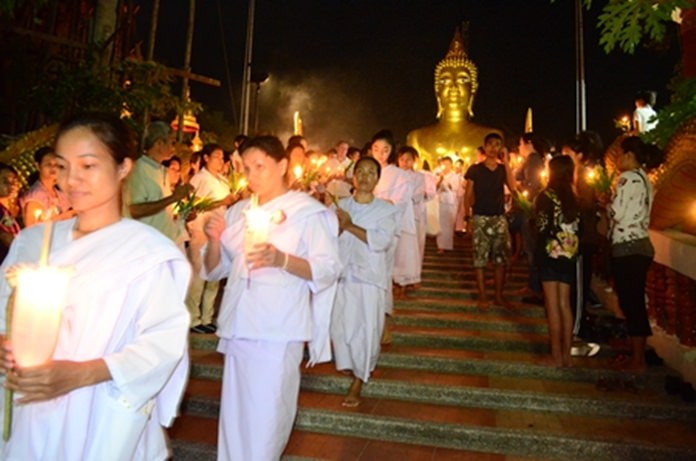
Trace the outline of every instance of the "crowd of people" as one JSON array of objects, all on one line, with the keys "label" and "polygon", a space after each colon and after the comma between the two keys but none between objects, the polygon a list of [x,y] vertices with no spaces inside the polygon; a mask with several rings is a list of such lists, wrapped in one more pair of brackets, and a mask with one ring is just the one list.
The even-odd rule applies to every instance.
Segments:
[{"label": "crowd of people", "polygon": [[[645,172],[661,163],[660,152],[633,136],[622,140],[615,191],[597,190],[587,173],[602,164],[602,148],[595,134],[582,132],[564,144],[554,157],[540,135],[525,133],[511,150],[498,132],[486,135],[474,161],[445,155],[431,167],[413,146],[398,145],[390,131],[382,129],[361,149],[341,140],[327,152],[311,151],[304,136],[292,136],[285,145],[275,136],[239,137],[232,152],[210,143],[186,160],[175,156],[175,135],[167,124],[155,121],[144,131],[143,153],[137,158],[132,135],[120,119],[90,113],[63,122],[52,147],[36,152],[38,179],[17,201],[18,176],[12,167],[0,163],[0,237],[6,270],[35,262],[45,220],[56,221],[48,263],[73,268],[70,295],[53,360],[29,369],[16,363],[10,342],[3,338],[0,361],[6,387],[17,393],[12,438],[1,446],[6,460],[47,459],[67,454],[70,459],[167,459],[163,427],[172,423],[187,380],[187,335],[217,333],[224,364],[218,443],[219,460],[278,460],[289,438],[296,413],[305,343],[308,350],[308,366],[332,360],[352,381],[342,405],[360,406],[362,388],[374,371],[382,345],[390,343],[394,300],[405,298],[420,286],[426,235],[433,236],[439,254],[453,250],[457,231],[470,237],[479,309],[491,307],[485,283],[486,268],[494,268],[494,305],[521,309],[506,298],[505,275],[514,255],[526,254],[530,268],[525,298],[545,305],[549,328],[550,362],[557,367],[570,367],[574,327],[591,295],[592,260],[608,238],[616,290],[627,324],[633,353],[626,368],[635,373],[645,370],[645,338],[650,335],[644,296],[645,278],[653,254],[647,232],[653,191]],[[12,291],[11,277],[0,282],[0,293],[6,306]],[[598,231],[602,215],[611,223],[607,237]]]}]

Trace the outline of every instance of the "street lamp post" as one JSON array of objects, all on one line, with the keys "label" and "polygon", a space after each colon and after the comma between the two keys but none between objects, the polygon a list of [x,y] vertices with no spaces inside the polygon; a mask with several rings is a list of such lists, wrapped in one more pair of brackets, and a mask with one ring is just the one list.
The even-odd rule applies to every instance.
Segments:
[{"label": "street lamp post", "polygon": [[261,87],[269,78],[269,74],[265,72],[254,72],[251,76],[251,82],[255,84],[254,114],[254,134],[258,134],[259,113],[258,106]]},{"label": "street lamp post", "polygon": [[253,39],[255,8],[255,0],[249,0],[247,25],[246,46],[244,64],[242,92],[242,103],[240,121],[240,134],[248,134],[249,126],[249,116],[251,93],[251,75],[252,61]]}]

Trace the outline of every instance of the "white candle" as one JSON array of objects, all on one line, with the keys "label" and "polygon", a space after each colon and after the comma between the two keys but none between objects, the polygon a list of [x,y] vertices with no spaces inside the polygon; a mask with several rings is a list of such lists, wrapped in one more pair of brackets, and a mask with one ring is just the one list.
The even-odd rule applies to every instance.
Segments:
[{"label": "white candle", "polygon": [[40,365],[48,361],[52,358],[58,336],[62,313],[67,297],[70,272],[64,269],[46,266],[30,269],[21,269],[17,274],[16,294],[11,329],[11,341],[15,359],[20,367],[28,367]]},{"label": "white candle", "polygon": [[256,245],[266,243],[268,239],[269,228],[271,221],[271,215],[257,206],[258,200],[256,195],[253,195],[250,202],[250,208],[245,212],[246,220],[246,227],[244,237],[244,251],[246,256],[253,251]]}]

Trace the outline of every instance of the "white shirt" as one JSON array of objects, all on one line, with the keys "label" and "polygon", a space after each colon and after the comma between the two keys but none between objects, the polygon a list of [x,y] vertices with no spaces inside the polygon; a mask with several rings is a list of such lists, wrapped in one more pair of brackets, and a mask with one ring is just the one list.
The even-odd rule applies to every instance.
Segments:
[{"label": "white shirt", "polygon": [[611,225],[611,240],[613,244],[649,237],[648,231],[653,195],[652,185],[646,173],[641,169],[624,171],[619,177],[616,190],[609,208],[609,216],[612,220]]},{"label": "white shirt", "polygon": [[[205,168],[203,168],[191,178],[190,183],[194,188],[196,197],[207,198],[216,201],[225,199],[230,193],[229,184],[224,176],[214,174]],[[225,207],[221,206],[214,210],[211,210],[203,213],[199,213],[196,218],[188,223],[189,228],[193,230],[198,230],[202,231],[204,225],[209,214],[215,212],[224,213]]]},{"label": "white shirt", "polygon": [[634,125],[637,124],[639,129],[639,133],[650,131],[656,127],[658,123],[657,120],[650,120],[657,115],[655,110],[649,105],[644,106],[639,108],[636,108],[633,115]]},{"label": "white shirt", "polygon": [[330,360],[329,325],[337,281],[341,268],[338,252],[338,224],[335,214],[320,203],[303,192],[289,191],[259,207],[271,215],[284,215],[286,219],[269,225],[268,241],[281,251],[307,260],[311,268],[312,280],[307,281],[277,267],[269,267],[248,271],[244,254],[245,212],[249,206],[249,200],[240,201],[228,210],[225,216],[226,228],[221,237],[222,251],[220,264],[208,273],[203,265],[200,277],[207,280],[218,280],[228,277],[218,319],[218,335],[223,339],[235,338],[280,341],[310,341],[311,362]]}]

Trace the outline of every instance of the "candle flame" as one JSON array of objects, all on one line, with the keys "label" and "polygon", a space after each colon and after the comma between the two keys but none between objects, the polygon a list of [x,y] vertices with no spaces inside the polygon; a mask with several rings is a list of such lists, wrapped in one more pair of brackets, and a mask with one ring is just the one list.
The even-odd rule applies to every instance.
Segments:
[{"label": "candle flame", "polygon": [[303,169],[301,165],[296,165],[293,170],[293,174],[295,175],[296,179],[300,179],[302,177],[303,173]]},{"label": "candle flame", "polygon": [[597,175],[597,171],[593,168],[594,169],[590,169],[587,174],[587,179],[589,182],[593,182],[596,179]]}]

